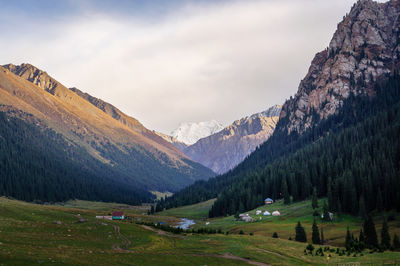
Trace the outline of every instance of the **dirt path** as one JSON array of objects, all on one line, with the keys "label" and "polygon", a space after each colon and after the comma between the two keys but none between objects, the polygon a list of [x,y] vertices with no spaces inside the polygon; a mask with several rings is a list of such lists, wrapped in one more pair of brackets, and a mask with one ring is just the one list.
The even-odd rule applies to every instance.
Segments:
[{"label": "dirt path", "polygon": [[[116,225],[113,224],[112,227],[113,225],[114,232],[117,236],[119,238],[123,241],[122,242],[119,246],[119,244],[114,244],[112,247],[112,249],[120,252],[128,253],[132,253],[135,251],[127,250],[131,244],[131,241],[126,237],[120,233],[120,227]],[[121,248],[121,245],[125,247],[125,249]]]},{"label": "dirt path", "polygon": [[261,248],[254,247],[254,249],[259,251],[267,253],[278,256],[279,257],[283,257],[281,258],[285,257],[281,254],[273,251],[266,250]]}]

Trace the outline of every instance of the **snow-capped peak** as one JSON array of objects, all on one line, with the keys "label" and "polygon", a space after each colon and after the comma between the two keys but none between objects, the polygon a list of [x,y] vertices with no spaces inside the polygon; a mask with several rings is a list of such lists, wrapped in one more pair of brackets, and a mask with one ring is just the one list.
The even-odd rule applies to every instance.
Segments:
[{"label": "snow-capped peak", "polygon": [[181,123],[179,127],[175,130],[171,132],[171,135],[180,141],[190,145],[196,143],[200,139],[211,135],[220,131],[224,128],[219,122],[215,120],[210,121],[198,122]]}]

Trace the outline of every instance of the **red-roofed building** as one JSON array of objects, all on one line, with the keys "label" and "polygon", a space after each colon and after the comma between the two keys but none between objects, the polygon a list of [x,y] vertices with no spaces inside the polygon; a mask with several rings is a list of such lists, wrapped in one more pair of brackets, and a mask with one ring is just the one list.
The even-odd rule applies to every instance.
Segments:
[{"label": "red-roofed building", "polygon": [[124,218],[124,213],[121,211],[116,211],[112,213],[112,219],[115,220],[123,220]]}]

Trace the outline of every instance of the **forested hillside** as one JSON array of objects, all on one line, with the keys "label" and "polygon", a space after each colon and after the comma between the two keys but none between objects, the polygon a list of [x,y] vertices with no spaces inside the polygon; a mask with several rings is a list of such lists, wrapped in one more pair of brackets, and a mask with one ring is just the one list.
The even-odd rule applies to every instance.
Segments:
[{"label": "forested hillside", "polygon": [[74,198],[90,200],[113,201],[137,204],[153,197],[149,192],[134,188],[133,184],[128,185],[123,182],[124,176],[114,171],[108,166],[88,155],[85,149],[67,142],[61,135],[49,129],[44,128],[39,121],[32,116],[19,111],[9,110],[5,112],[0,112],[0,195],[4,195],[27,201],[48,202],[59,202]]},{"label": "forested hillside", "polygon": [[[23,120],[30,116],[26,123],[33,123],[29,130],[35,130],[36,123],[31,121],[39,121],[40,127],[56,134],[58,138],[34,138],[24,139],[23,145],[31,150],[33,154],[42,152],[39,148],[48,149],[53,146],[58,147],[60,152],[56,155],[69,159],[62,160],[65,166],[70,161],[79,162],[79,165],[93,176],[98,176],[96,183],[101,184],[104,177],[117,183],[121,183],[131,191],[138,191],[138,195],[131,197],[139,197],[146,195],[146,201],[151,199],[146,191],[170,191],[174,192],[200,179],[206,179],[214,174],[211,170],[191,160],[171,144],[144,127],[139,121],[132,117],[128,116],[112,105],[94,97],[67,88],[43,71],[29,64],[22,64],[18,66],[10,64],[0,68],[0,104],[1,110],[11,110],[26,114],[18,117]],[[3,133],[3,140],[9,143],[9,149],[17,149],[21,143],[11,141],[15,136],[11,133]],[[30,168],[26,168],[24,174],[18,175],[17,179],[37,176],[41,176],[35,171],[30,175]],[[54,196],[36,194],[34,198],[43,201],[54,200]],[[17,157],[8,157],[7,160],[16,165]],[[81,177],[87,180],[87,175],[74,175],[77,180]],[[111,197],[110,193],[102,190],[103,197]],[[43,176],[37,178],[46,182],[52,181]],[[52,163],[57,156],[48,156],[48,160]],[[61,153],[70,151],[72,145],[74,152],[67,155]],[[29,165],[29,158],[25,158],[25,164]],[[80,159],[74,158],[74,153],[78,154]],[[68,199],[73,194],[64,194]],[[29,147],[29,141],[36,142]],[[50,189],[45,189],[48,193],[53,194]],[[59,174],[54,174],[54,177],[61,178]],[[17,184],[24,181],[14,180]],[[57,143],[52,145],[52,139]],[[119,201],[117,196],[113,201]],[[12,193],[9,188],[7,194]],[[48,152],[43,152],[47,157]],[[105,183],[103,187],[108,188]]]},{"label": "forested hillside", "polygon": [[198,182],[160,203],[159,208],[168,208],[197,202],[218,197],[210,213],[211,217],[244,211],[262,204],[265,197],[284,198],[286,202],[301,200],[310,196],[314,186],[320,196],[328,196],[330,209],[354,214],[359,212],[359,208],[368,210],[395,207],[399,186],[399,105],[400,34],[399,23],[400,6],[399,1],[392,0],[384,3],[379,3],[372,1],[357,1],[339,24],[328,47],[315,55],[307,74],[300,82],[297,93],[285,102],[273,136],[237,167],[228,173],[205,182]]},{"label": "forested hillside", "polygon": [[[225,175],[214,178],[206,182],[198,182],[167,199],[166,202],[162,201],[160,207],[168,208],[205,200],[219,196],[210,213],[211,217],[239,212],[251,209],[263,203],[263,199],[268,196],[274,198],[291,198],[295,201],[305,199],[311,195],[313,187],[317,188],[319,196],[328,196],[330,210],[341,211],[355,214],[359,212],[359,197],[368,210],[376,208],[394,208],[399,201],[397,197],[400,186],[399,179],[400,143],[398,137],[400,133],[400,80],[398,74],[375,87],[376,95],[372,98],[365,96],[349,96],[338,113],[316,124],[301,135],[294,132],[288,137],[283,131],[276,131],[273,136],[233,171]],[[285,123],[284,119],[278,123]]]}]

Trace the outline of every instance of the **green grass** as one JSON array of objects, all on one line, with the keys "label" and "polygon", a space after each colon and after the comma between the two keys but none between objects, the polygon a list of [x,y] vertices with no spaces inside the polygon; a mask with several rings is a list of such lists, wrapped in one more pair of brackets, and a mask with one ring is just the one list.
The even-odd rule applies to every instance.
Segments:
[{"label": "green grass", "polygon": [[[326,257],[305,256],[303,252],[305,244],[283,239],[273,239],[269,235],[267,227],[276,224],[282,224],[282,232],[291,227],[291,222],[296,220],[296,207],[307,209],[299,203],[289,207],[283,205],[281,211],[292,209],[292,213],[286,216],[288,221],[285,225],[284,215],[276,221],[272,219],[260,222],[247,224],[236,222],[229,222],[230,217],[215,219],[211,222],[230,229],[231,234],[199,235],[195,234],[173,235],[146,229],[139,225],[125,221],[106,221],[95,219],[95,215],[100,215],[111,211],[119,205],[84,202],[79,202],[62,206],[52,205],[37,205],[4,198],[0,198],[0,265],[140,265],[247,265],[246,261],[238,260],[237,258],[247,258],[253,261],[262,262],[272,265],[326,265]],[[330,262],[333,265],[344,262],[367,262],[373,265],[383,262],[389,262],[400,259],[399,252],[385,252],[370,254],[364,253],[364,257],[355,257],[339,256],[335,254]],[[135,220],[142,220],[153,221],[162,220],[169,223],[174,223],[178,218],[169,216],[150,216],[136,213],[135,207],[124,205],[123,210]],[[232,234],[241,228],[247,233],[254,231],[254,236]],[[88,221],[78,224],[78,214]],[[114,226],[119,226],[121,236],[114,230]],[[302,219],[311,218],[305,214]]]},{"label": "green grass", "polygon": [[[255,222],[247,223],[243,221],[238,221],[232,216],[210,219],[205,219],[197,222],[194,228],[207,227],[207,228],[220,229],[225,232],[227,231],[236,234],[242,230],[245,234],[251,234],[266,237],[271,237],[274,232],[278,233],[279,238],[284,239],[295,238],[295,226],[299,220],[305,228],[308,240],[311,241],[311,229],[314,218],[311,206],[311,201],[307,201],[297,202],[286,206],[282,201],[278,201],[270,205],[263,205],[253,210],[246,212],[255,219]],[[329,245],[340,247],[344,246],[346,230],[348,226],[350,230],[357,238],[363,221],[358,217],[343,214],[340,216],[335,215],[333,222],[324,222],[320,217],[316,217],[319,228],[323,227],[325,239]],[[200,205],[208,205],[209,201],[197,204],[168,210],[166,211],[172,214],[179,212],[179,217],[185,217],[185,210],[192,214],[192,209],[196,209]],[[392,236],[396,233],[400,236],[400,216],[396,213],[394,213],[396,220],[389,222],[390,232]],[[270,216],[256,215],[256,210],[268,211],[271,213],[277,209],[282,215],[278,217]],[[375,222],[379,239],[379,234],[382,222],[383,215],[376,215]],[[322,213],[322,208],[323,200],[319,199],[319,213]],[[205,224],[209,221],[209,225]]]},{"label": "green grass", "polygon": [[157,213],[157,215],[166,216],[170,216],[183,218],[187,218],[197,220],[202,220],[207,219],[209,210],[215,201],[217,199],[212,199],[207,201],[191,205],[165,210],[161,212]]}]

